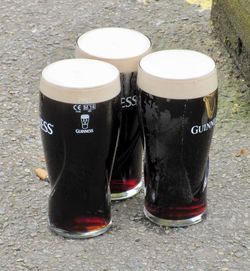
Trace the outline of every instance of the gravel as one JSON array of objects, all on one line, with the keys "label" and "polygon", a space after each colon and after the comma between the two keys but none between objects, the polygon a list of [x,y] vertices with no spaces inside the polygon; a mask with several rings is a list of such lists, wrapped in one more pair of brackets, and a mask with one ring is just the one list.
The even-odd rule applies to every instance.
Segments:
[{"label": "gravel", "polygon": [[[2,0],[1,5],[0,34],[1,58],[0,89],[0,227],[0,271],[33,270],[71,270],[102,271],[151,270],[160,271],[171,270],[218,271],[237,270],[245,271],[250,270],[250,172],[249,168],[250,152],[249,102],[250,91],[227,52],[212,31],[209,10],[202,10],[199,6],[187,4],[184,0],[172,1],[149,1],[145,5],[143,1],[127,0],[62,1],[64,0],[40,1]],[[211,161],[208,200],[209,216],[205,222],[186,228],[174,229],[162,228],[154,225],[144,218],[142,209],[144,197],[142,193],[129,200],[112,204],[113,226],[110,231],[99,237],[86,240],[68,240],[53,234],[47,229],[47,202],[50,191],[48,186],[34,175],[34,168],[45,166],[38,125],[38,103],[39,79],[42,68],[46,65],[57,60],[74,56],[74,43],[77,36],[90,29],[104,26],[119,26],[133,28],[143,32],[151,38],[155,49],[183,48],[198,50],[207,54],[214,58],[218,68],[220,87],[220,98],[217,125],[210,154]]]}]

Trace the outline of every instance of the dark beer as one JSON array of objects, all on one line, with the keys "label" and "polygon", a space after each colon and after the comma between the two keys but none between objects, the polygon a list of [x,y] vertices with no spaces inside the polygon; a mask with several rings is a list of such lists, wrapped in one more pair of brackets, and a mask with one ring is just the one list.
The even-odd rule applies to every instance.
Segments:
[{"label": "dark beer", "polygon": [[[142,118],[144,127],[145,140],[148,145],[145,157],[145,175],[146,191],[145,206],[149,213],[157,217],[170,220],[186,219],[204,213],[206,208],[206,188],[208,168],[208,159],[207,155],[211,142],[215,121],[215,116],[216,108],[214,108],[213,115],[209,119],[206,109],[206,105],[203,98],[183,100],[166,99],[159,97],[152,96],[142,91],[140,95],[141,97]],[[217,94],[215,91],[210,98],[213,104],[217,105]]]},{"label": "dark beer", "polygon": [[[206,200],[208,169],[209,162],[208,155],[214,127],[217,108],[217,96],[216,71],[214,71],[214,65],[211,66],[212,79],[206,96],[200,97],[201,93],[199,83],[200,78],[194,78],[195,84],[189,82],[185,85],[187,78],[174,82],[176,76],[169,84],[181,85],[182,90],[177,87],[173,93],[168,88],[168,80],[172,79],[167,76],[162,86],[156,81],[155,87],[157,91],[162,90],[157,96],[152,94],[154,85],[143,85],[143,73],[138,83],[141,87],[139,94],[139,103],[140,113],[146,147],[144,166],[144,176],[146,188],[145,203],[145,213],[147,217],[157,224],[171,226],[184,226],[199,222],[206,215]],[[206,56],[197,54],[191,51],[174,51],[172,55],[177,55],[177,63],[179,54],[183,57],[178,64],[185,62],[185,52],[197,57],[198,61],[192,66],[192,59],[188,59],[191,68],[196,69],[195,64],[200,61],[206,61]],[[171,51],[163,51],[162,56],[164,62],[164,56],[170,63],[166,64],[166,69],[172,64],[171,59]],[[143,59],[140,67],[143,69]],[[194,87],[193,91],[190,87]],[[175,61],[173,56],[172,61]]]},{"label": "dark beer", "polygon": [[133,30],[121,28],[103,28],[90,31],[79,37],[76,48],[76,57],[94,58],[106,61],[116,66],[119,70],[121,74],[121,106],[122,114],[121,131],[110,186],[113,200],[116,200],[128,198],[138,193],[142,186],[142,145],[139,128],[137,101],[137,86],[136,81],[137,73],[137,69],[140,59],[150,51],[151,47],[149,39],[142,34]]},{"label": "dark beer", "polygon": [[[99,60],[92,66],[96,69],[95,82],[90,80],[85,84],[83,79],[70,78],[70,80],[80,80],[79,84],[65,80],[62,85],[58,77],[53,81],[58,89],[64,84],[66,90],[61,89],[61,95],[57,96],[53,88],[48,87],[48,83],[56,69],[65,76],[64,71],[74,72],[76,77],[90,75],[86,70],[91,65],[90,60],[70,60],[78,62],[84,61],[78,65],[65,60],[57,67],[47,70],[43,76],[47,81],[42,84],[40,98],[40,126],[47,167],[52,191],[49,198],[49,225],[52,230],[66,237],[81,238],[99,235],[108,229],[111,224],[110,195],[109,185],[120,122],[120,105],[119,82],[111,92],[112,98],[99,97],[107,91],[110,97],[109,85],[102,89],[102,94],[98,95],[100,86],[95,89],[92,85],[98,83],[99,72],[105,73],[107,63],[99,68]],[[119,80],[119,72],[114,68],[112,75],[99,81],[106,85],[109,81]],[[71,90],[67,89],[71,85]],[[65,98],[65,102],[60,101]],[[91,84],[91,88],[87,88]]]},{"label": "dark beer", "polygon": [[137,102],[137,96],[136,73],[129,74],[121,74],[121,100],[122,122],[118,146],[115,159],[111,182],[111,192],[115,195],[113,199],[128,197],[136,193],[141,188],[142,166],[142,145],[139,128],[139,124]]}]

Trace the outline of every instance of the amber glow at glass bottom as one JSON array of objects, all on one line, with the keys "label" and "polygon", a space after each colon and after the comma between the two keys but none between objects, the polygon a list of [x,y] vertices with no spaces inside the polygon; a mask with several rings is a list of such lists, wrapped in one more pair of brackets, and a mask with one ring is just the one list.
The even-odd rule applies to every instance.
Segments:
[{"label": "amber glow at glass bottom", "polygon": [[[72,221],[70,222],[71,226],[67,228],[64,229],[58,228],[54,225],[49,222],[49,226],[50,230],[60,235],[65,237],[74,239],[75,238],[83,238],[81,239],[93,237],[100,235],[104,233],[111,227],[112,221],[112,220],[107,221],[104,218],[92,216],[93,217],[77,217]],[[67,224],[67,222],[64,223]]]},{"label": "amber glow at glass bottom", "polygon": [[111,183],[111,200],[117,200],[126,199],[131,197],[135,195],[141,190],[143,185],[143,181],[142,180],[134,179],[130,179],[128,180],[112,180]]},{"label": "amber glow at glass bottom", "polygon": [[206,218],[206,189],[200,197],[194,197],[193,201],[189,204],[182,205],[178,204],[166,205],[160,206],[156,206],[151,203],[146,202],[144,208],[144,213],[147,218],[156,224],[163,226],[174,227],[182,227],[192,225],[200,222]]}]

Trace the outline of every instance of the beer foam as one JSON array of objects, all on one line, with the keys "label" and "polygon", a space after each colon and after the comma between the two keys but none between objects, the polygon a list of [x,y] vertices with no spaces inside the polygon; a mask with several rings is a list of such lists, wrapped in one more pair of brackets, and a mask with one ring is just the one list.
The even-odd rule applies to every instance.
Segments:
[{"label": "beer foam", "polygon": [[120,82],[120,75],[118,69],[111,64],[96,60],[86,59],[65,59],[51,64],[44,68],[40,82],[40,89],[43,94],[48,97],[55,100],[67,103],[96,103],[105,101],[111,99],[119,94],[121,89]]},{"label": "beer foam", "polygon": [[188,50],[163,50],[147,55],[141,60],[138,71],[138,77],[137,81],[139,88],[153,95],[165,98],[176,99],[191,99],[205,96],[215,91],[218,87],[216,66],[214,61],[208,56],[199,52]]},{"label": "beer foam", "polygon": [[139,32],[134,30],[124,28],[114,27],[109,27],[107,28],[100,28],[89,31],[79,37],[77,41],[75,54],[77,58],[78,57],[90,58],[99,59],[110,63],[117,67],[119,71],[125,73],[137,71],[138,66],[141,59],[144,55],[148,54],[151,50],[151,42],[146,36]]}]

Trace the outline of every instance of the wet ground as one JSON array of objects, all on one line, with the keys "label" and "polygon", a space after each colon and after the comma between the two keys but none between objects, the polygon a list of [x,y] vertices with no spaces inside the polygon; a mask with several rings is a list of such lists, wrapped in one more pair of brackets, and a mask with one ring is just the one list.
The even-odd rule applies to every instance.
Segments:
[{"label": "wet ground", "polygon": [[[226,271],[237,270],[246,271],[250,269],[250,143],[249,139],[250,133],[250,91],[233,62],[212,31],[209,10],[203,10],[199,5],[191,5],[183,0],[169,1],[148,1],[148,5],[141,1],[132,0],[66,1],[60,0],[40,1],[2,0],[1,4],[0,33],[1,58],[0,87],[0,247],[0,271],[33,270],[82,270],[86,271],[163,270]],[[151,38],[155,49],[182,48],[198,50],[207,54],[214,58],[218,67],[220,91],[217,125],[210,154],[211,160],[208,196],[209,215],[206,221],[188,228],[166,229],[155,226],[145,219],[142,211],[143,199],[142,193],[129,200],[113,204],[113,228],[103,236],[87,240],[68,240],[52,234],[47,228],[47,201],[50,190],[47,183],[39,181],[34,172],[35,168],[45,166],[38,125],[38,98],[40,73],[44,66],[59,59],[73,57],[75,40],[78,35],[90,29],[104,26],[119,26],[133,28],[143,32]]]}]

